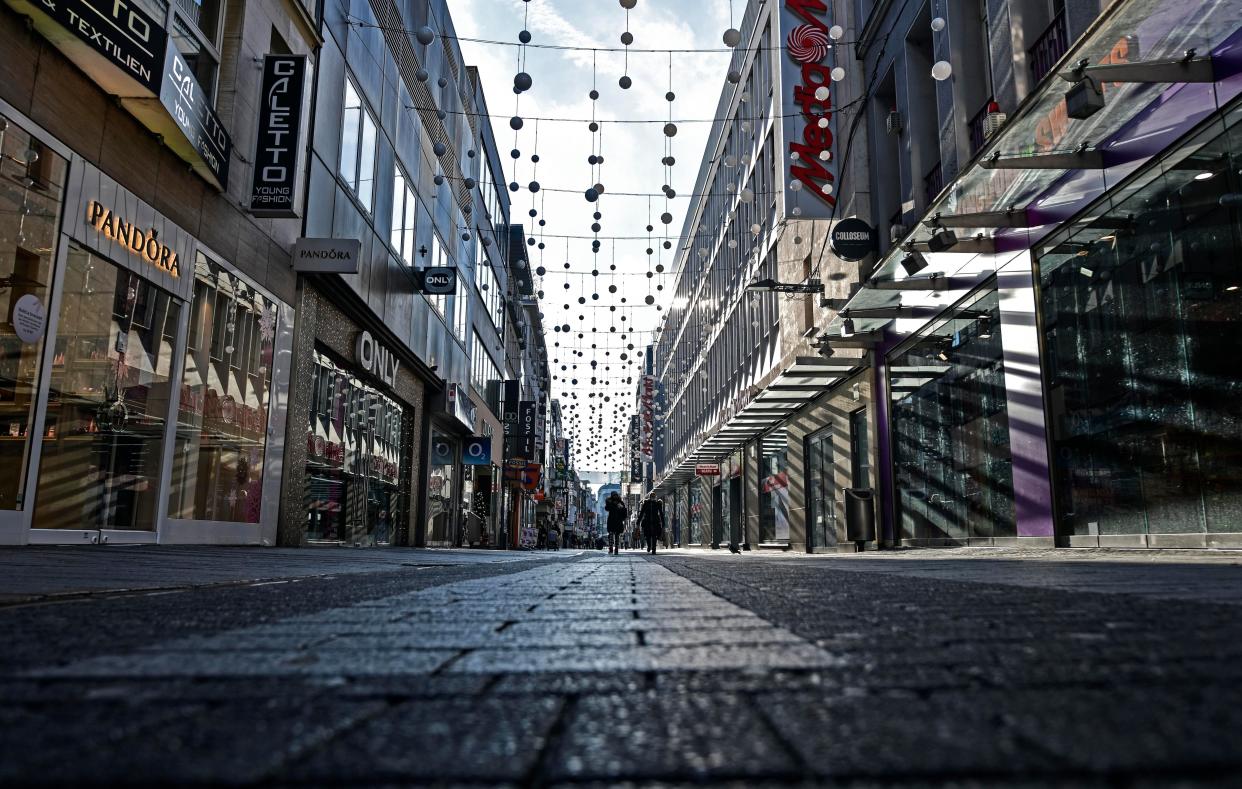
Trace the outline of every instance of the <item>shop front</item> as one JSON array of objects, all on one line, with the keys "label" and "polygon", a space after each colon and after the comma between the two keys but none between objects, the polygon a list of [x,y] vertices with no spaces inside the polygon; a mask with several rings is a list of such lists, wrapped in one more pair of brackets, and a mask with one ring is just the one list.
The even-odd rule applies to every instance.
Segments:
[{"label": "shop front", "polygon": [[1237,262],[1242,252],[1240,157],[1242,106],[1242,12],[1236,4],[1199,0],[1178,6],[1124,0],[1111,4],[1081,39],[1054,70],[935,200],[924,220],[877,265],[868,286],[859,290],[825,332],[884,336],[877,346],[878,467],[886,538],[907,545],[1006,545],[1205,548],[1242,546],[1242,465],[1237,362],[1242,345],[1235,327],[1242,302]]},{"label": "shop front", "polygon": [[349,294],[306,277],[299,286],[299,323],[293,349],[297,367],[290,394],[290,412],[300,414],[302,437],[285,445],[285,483],[281,494],[280,545],[364,547],[413,544],[418,540],[419,499],[413,495],[414,482],[422,467],[417,447],[422,446],[425,382],[413,368],[415,363],[375,327],[356,318],[365,312],[346,302]]},{"label": "shop front", "polygon": [[0,329],[0,419],[4,423],[0,470],[0,543],[188,542],[269,544],[275,540],[285,414],[284,393],[293,311],[148,204],[13,112],[0,116],[0,271],[4,317]]}]

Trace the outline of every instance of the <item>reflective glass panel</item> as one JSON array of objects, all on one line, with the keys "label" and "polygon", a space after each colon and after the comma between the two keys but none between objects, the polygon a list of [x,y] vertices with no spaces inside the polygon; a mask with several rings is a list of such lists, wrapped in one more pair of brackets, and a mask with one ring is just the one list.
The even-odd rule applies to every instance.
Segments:
[{"label": "reflective glass panel", "polygon": [[40,144],[12,122],[0,116],[0,509],[21,509],[23,504],[23,491],[31,450],[30,433],[34,419],[46,324],[39,329],[39,315],[46,317],[55,255],[58,221],[66,172],[66,161]]},{"label": "reflective glass panel", "polygon": [[51,377],[33,527],[38,528],[98,528],[155,531],[158,506],[156,502],[169,402],[175,339],[181,305],[173,297],[131,272],[120,268],[73,243],[68,254]]},{"label": "reflective glass panel", "polygon": [[963,541],[969,539],[1016,536],[1006,391],[1003,379],[998,300],[994,284],[964,304],[949,311],[949,318],[933,323],[918,336],[914,344],[889,358],[894,476],[901,539]]},{"label": "reflective glass panel", "polygon": [[1055,490],[1060,532],[1071,535],[1163,534],[1242,531],[1242,334],[1238,333],[1242,312],[1242,230],[1238,209],[1241,202],[1242,132],[1217,123],[1211,132],[1180,148],[1178,159],[1156,164],[1074,228],[1073,233],[1041,249],[1039,268]]},{"label": "reflective glass panel", "polygon": [[195,287],[190,317],[185,364],[177,416],[177,436],[173,459],[169,517],[252,523],[260,521],[264,461],[271,396],[271,376],[278,305],[199,252],[195,267]]}]

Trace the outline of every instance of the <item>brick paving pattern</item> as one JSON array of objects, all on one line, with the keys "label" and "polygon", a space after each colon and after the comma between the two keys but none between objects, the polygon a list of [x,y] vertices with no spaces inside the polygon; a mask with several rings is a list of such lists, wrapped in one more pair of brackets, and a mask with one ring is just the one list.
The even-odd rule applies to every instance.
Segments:
[{"label": "brick paving pattern", "polygon": [[[0,608],[0,624],[10,636],[0,653],[0,783],[131,783],[523,785],[708,784],[730,785],[1231,786],[1242,773],[1242,638],[1237,608],[1205,589],[1189,600],[1183,571],[1121,562],[1053,586],[1033,584],[1031,567],[1007,576],[1004,564],[974,559],[970,569],[895,561],[871,561],[863,571],[839,560],[632,554],[542,557],[500,562],[423,560],[429,552],[408,552],[386,569],[303,577],[278,584],[194,587],[150,593],[35,600]],[[1171,597],[1123,591],[1145,577],[1148,589],[1159,589],[1169,571]],[[1116,580],[1108,594],[1091,590],[1099,576]],[[1226,567],[1218,585],[1238,584],[1238,569]]]}]

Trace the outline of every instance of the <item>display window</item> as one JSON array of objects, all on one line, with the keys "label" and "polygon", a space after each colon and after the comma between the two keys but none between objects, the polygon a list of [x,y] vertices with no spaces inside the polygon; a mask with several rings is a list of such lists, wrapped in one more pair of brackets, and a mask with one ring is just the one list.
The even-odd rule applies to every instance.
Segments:
[{"label": "display window", "polygon": [[172,384],[175,345],[182,303],[135,273],[119,267],[73,241],[68,250],[51,372],[33,524],[34,529],[109,529],[155,532],[159,510],[157,499]]},{"label": "display window", "polygon": [[40,362],[44,351],[46,322],[60,216],[68,163],[10,120],[0,115],[0,510],[22,510],[27,500],[24,489],[32,453],[31,434],[35,424],[40,374]]},{"label": "display window", "polygon": [[260,522],[267,428],[272,399],[271,386],[278,304],[202,253],[198,253],[194,269],[195,282],[188,329],[185,361],[177,414],[168,517],[244,523]]},{"label": "display window", "polygon": [[308,461],[305,488],[308,542],[366,546],[392,544],[398,524],[404,520],[406,501],[400,487],[401,473],[400,445],[405,413],[400,404],[317,350],[315,354],[307,440]]}]

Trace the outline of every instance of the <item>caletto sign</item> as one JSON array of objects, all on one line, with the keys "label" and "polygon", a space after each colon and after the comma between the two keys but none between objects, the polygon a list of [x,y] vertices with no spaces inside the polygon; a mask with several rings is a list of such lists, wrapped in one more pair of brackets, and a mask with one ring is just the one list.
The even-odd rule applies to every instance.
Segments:
[{"label": "caletto sign", "polygon": [[364,330],[358,335],[355,345],[355,358],[359,366],[366,372],[371,374],[390,387],[394,386],[400,362],[394,353],[374,340],[370,333]]},{"label": "caletto sign", "polygon": [[259,124],[251,189],[250,210],[255,216],[295,218],[296,188],[300,142],[300,134],[307,58],[302,55],[266,55],[264,62],[259,112]]},{"label": "caletto sign", "polygon": [[830,12],[824,0],[781,0],[780,23],[781,36],[785,43],[781,66],[781,85],[784,143],[788,153],[785,177],[786,214],[803,218],[829,218],[836,203],[836,168],[834,149],[836,127],[831,85],[832,62],[835,58],[829,34]]}]

